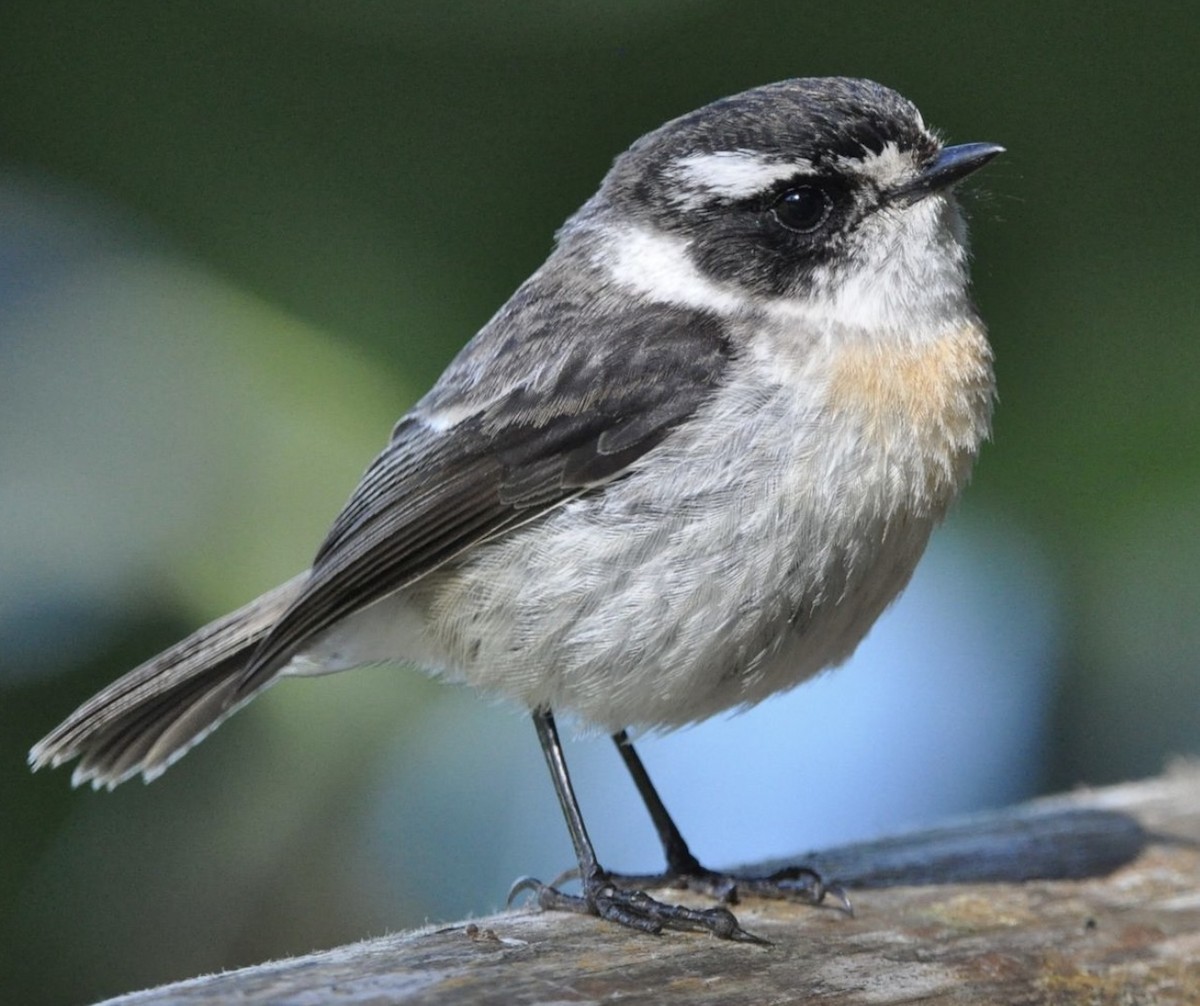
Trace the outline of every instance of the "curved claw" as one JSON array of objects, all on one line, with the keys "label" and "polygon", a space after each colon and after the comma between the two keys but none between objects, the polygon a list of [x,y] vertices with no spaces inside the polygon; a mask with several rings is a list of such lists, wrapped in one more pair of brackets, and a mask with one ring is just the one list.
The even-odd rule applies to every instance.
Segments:
[{"label": "curved claw", "polygon": [[762,883],[772,885],[784,896],[790,896],[798,900],[803,900],[815,905],[823,904],[828,899],[836,901],[836,908],[852,918],[854,914],[853,907],[846,891],[840,884],[834,883],[827,884],[818,872],[806,867],[789,867],[778,871],[765,879]]},{"label": "curved claw", "polygon": [[815,871],[806,867],[793,866],[782,869],[762,879],[762,885],[774,888],[778,896],[787,897],[816,905],[823,902],[827,892],[826,886],[821,876]]},{"label": "curved claw", "polygon": [[540,896],[541,889],[546,886],[539,880],[527,874],[516,879],[511,886],[508,892],[505,903],[505,908],[511,908],[516,897],[526,891],[531,891]]},{"label": "curved claw", "polygon": [[839,884],[829,884],[825,889],[825,893],[827,897],[831,898],[837,902],[837,909],[841,911],[849,917],[853,918],[855,914],[853,905],[845,889]]}]

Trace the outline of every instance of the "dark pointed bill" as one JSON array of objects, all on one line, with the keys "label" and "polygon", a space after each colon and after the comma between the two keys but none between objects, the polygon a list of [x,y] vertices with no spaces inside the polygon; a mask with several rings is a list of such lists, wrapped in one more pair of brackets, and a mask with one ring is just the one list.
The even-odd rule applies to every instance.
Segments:
[{"label": "dark pointed bill", "polygon": [[991,143],[968,143],[944,148],[915,180],[893,191],[890,200],[909,205],[931,194],[945,189],[981,168],[1005,150],[1003,146]]}]

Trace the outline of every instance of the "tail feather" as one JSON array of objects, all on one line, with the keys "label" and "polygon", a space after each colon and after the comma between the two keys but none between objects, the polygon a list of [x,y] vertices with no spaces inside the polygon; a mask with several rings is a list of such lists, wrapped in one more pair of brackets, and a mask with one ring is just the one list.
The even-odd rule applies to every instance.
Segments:
[{"label": "tail feather", "polygon": [[138,774],[150,782],[275,679],[266,680],[249,694],[236,695],[241,677],[257,646],[304,585],[305,572],[240,609],[208,625],[132,671],[96,694],[31,749],[29,761],[34,770],[80,758],[71,780],[75,786],[89,781],[94,788],[111,788]]}]

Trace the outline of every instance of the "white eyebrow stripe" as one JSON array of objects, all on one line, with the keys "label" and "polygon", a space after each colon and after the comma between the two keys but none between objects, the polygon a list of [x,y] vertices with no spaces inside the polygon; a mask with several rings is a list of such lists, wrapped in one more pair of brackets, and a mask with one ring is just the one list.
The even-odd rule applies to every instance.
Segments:
[{"label": "white eyebrow stripe", "polygon": [[812,172],[812,162],[802,158],[781,162],[747,150],[732,150],[688,155],[673,161],[670,170],[672,177],[689,190],[680,201],[686,205],[697,205],[705,198],[714,196],[734,200],[749,197],[766,189],[775,183],[803,172]]},{"label": "white eyebrow stripe", "polygon": [[833,160],[833,166],[842,171],[856,174],[860,177],[869,179],[881,188],[887,188],[911,180],[917,173],[914,156],[911,151],[902,151],[894,141],[888,141],[878,153],[864,147],[861,157],[839,157]]}]

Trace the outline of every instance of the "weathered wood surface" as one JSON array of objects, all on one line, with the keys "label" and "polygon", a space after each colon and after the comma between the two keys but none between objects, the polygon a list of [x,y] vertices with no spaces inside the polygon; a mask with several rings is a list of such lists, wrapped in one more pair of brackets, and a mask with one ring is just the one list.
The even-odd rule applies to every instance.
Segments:
[{"label": "weathered wood surface", "polygon": [[371,941],[189,981],[110,1000],[108,1006],[159,1006],[163,1004],[547,1004],[588,1003],[723,1004],[1030,1004],[1200,1004],[1200,765],[1174,767],[1164,778],[1043,800],[923,833],[816,854],[804,860],[850,889],[857,915],[766,901],[744,902],[736,911],[745,928],[772,941],[772,947],[728,943],[696,934],[639,935],[589,918],[523,910]]}]

